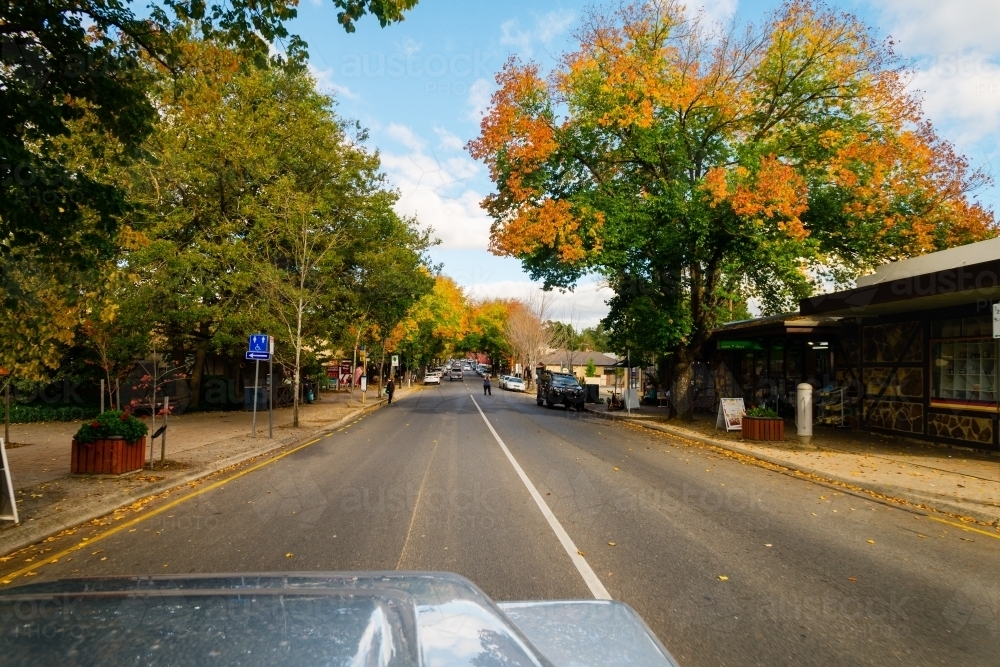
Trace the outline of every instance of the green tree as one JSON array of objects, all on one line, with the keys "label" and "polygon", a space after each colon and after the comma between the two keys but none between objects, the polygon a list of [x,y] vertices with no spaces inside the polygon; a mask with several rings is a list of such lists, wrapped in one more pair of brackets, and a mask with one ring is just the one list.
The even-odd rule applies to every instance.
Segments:
[{"label": "green tree", "polygon": [[[304,63],[306,44],[284,26],[297,16],[297,0],[233,0],[218,3],[199,0],[174,0],[152,5],[147,17],[136,17],[128,0],[20,0],[0,5],[0,31],[3,65],[0,69],[0,165],[4,206],[0,216],[0,253],[7,255],[14,246],[35,246],[36,252],[87,263],[95,253],[107,257],[114,253],[115,225],[130,207],[122,189],[68,166],[52,142],[71,133],[73,122],[87,114],[130,153],[138,150],[153,129],[156,113],[147,91],[154,73],[142,62],[151,60],[165,70],[176,74],[184,67],[182,49],[173,30],[177,21],[194,25],[203,38],[234,47],[262,66],[284,59],[268,55],[270,45],[280,41],[289,62]],[[352,33],[357,20],[370,13],[384,26],[403,19],[404,12],[415,6],[417,0],[334,0],[341,26]]]}]

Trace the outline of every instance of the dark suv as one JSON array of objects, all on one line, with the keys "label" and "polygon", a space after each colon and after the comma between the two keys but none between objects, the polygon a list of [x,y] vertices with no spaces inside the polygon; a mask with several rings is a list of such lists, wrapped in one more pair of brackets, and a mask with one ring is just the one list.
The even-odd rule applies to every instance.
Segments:
[{"label": "dark suv", "polygon": [[574,407],[579,411],[584,410],[585,392],[573,376],[568,374],[549,371],[543,371],[538,375],[536,402],[540,406],[544,403],[550,408],[557,404],[564,404],[567,409]]}]

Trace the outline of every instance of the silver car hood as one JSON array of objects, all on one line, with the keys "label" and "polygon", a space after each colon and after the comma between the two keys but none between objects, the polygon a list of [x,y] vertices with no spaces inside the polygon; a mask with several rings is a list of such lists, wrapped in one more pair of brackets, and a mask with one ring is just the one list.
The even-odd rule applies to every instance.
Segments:
[{"label": "silver car hood", "polygon": [[361,572],[87,578],[35,583],[0,591],[0,652],[6,665],[268,665],[378,667],[515,667],[572,667],[622,665],[665,667],[677,664],[635,612],[625,604],[608,601],[544,601],[495,604],[468,580],[450,573]]}]

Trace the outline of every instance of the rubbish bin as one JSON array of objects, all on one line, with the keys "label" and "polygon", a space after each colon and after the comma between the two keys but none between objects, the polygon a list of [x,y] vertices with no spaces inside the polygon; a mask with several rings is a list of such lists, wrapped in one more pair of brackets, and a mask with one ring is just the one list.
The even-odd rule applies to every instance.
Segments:
[{"label": "rubbish bin", "polygon": [[[266,410],[268,406],[267,388],[263,386],[256,388],[257,400],[257,411]],[[255,392],[253,387],[245,387],[244,392],[244,407],[245,411],[253,411],[254,407],[254,394]]]},{"label": "rubbish bin", "polygon": [[586,393],[585,398],[585,402],[590,403],[599,403],[600,385],[594,384],[585,384]]}]

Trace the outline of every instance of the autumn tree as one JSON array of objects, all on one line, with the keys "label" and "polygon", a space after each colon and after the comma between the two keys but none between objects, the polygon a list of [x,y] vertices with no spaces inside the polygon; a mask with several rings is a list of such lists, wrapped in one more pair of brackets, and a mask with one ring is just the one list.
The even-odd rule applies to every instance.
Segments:
[{"label": "autumn tree", "polygon": [[789,1],[757,25],[712,30],[671,0],[654,0],[588,14],[577,34],[579,46],[545,77],[537,64],[510,60],[497,76],[498,88],[469,151],[488,165],[497,190],[482,203],[494,219],[490,248],[497,254],[519,257],[530,274],[548,287],[570,287],[586,272],[600,273],[614,292],[606,323],[616,349],[670,354],[678,413],[689,417],[692,366],[716,325],[726,317],[732,303],[756,297],[769,314],[789,309],[797,299],[814,293],[823,277],[843,282],[883,262],[977,240],[996,232],[993,214],[970,200],[969,193],[988,181],[984,173],[973,171],[922,115],[919,100],[905,90],[907,74],[888,42],[854,17],[805,1]]},{"label": "autumn tree", "polygon": [[534,381],[535,369],[541,356],[547,351],[550,343],[551,333],[547,325],[551,308],[549,293],[539,292],[532,294],[525,298],[516,300],[512,305],[505,324],[505,335],[516,362],[521,363],[527,375],[529,388]]},{"label": "autumn tree", "polygon": [[426,367],[436,360],[452,356],[457,350],[457,344],[464,339],[469,329],[468,301],[463,291],[451,278],[438,274],[435,278],[433,288],[410,307],[405,318],[398,324],[393,334],[393,339],[401,350],[407,351],[418,367]]},{"label": "autumn tree", "polygon": [[498,369],[502,361],[510,355],[511,347],[506,335],[506,325],[512,306],[512,301],[501,299],[486,299],[472,304],[468,317],[468,327],[463,337],[456,345],[456,352],[480,352],[486,354],[494,369]]}]

